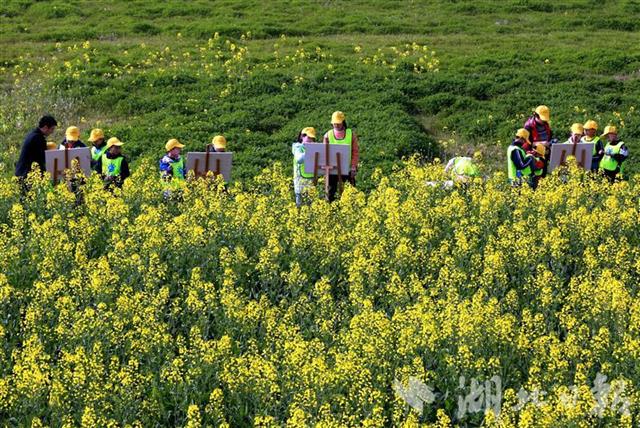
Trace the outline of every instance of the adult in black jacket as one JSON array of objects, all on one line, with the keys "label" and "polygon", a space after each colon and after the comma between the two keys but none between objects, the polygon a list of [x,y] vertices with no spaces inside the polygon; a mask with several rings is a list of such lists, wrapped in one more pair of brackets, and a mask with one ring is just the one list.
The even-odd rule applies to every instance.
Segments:
[{"label": "adult in black jacket", "polygon": [[46,170],[45,163],[45,152],[47,148],[47,144],[46,137],[52,134],[55,130],[57,123],[53,116],[46,115],[41,118],[37,128],[33,129],[26,137],[22,145],[20,156],[16,164],[15,175],[18,177],[26,178],[34,162],[38,164],[42,173]]}]

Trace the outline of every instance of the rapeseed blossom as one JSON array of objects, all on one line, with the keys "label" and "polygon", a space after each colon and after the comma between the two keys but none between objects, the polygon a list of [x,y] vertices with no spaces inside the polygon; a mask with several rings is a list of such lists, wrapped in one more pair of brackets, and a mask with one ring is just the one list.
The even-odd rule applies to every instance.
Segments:
[{"label": "rapeseed blossom", "polygon": [[[640,305],[635,288],[639,276],[638,187],[635,181],[610,185],[573,170],[546,178],[536,192],[508,187],[502,174],[453,190],[425,185],[442,177],[441,166],[408,162],[394,173],[380,178],[369,194],[348,186],[340,199],[331,205],[319,198],[297,210],[282,165],[273,165],[248,185],[224,188],[204,181],[193,182],[181,201],[163,202],[152,164],[142,163],[120,193],[103,193],[99,179],[90,178],[84,189],[85,202],[79,205],[63,185],[53,188],[45,180],[33,175],[31,191],[21,199],[17,183],[0,177],[0,215],[4,244],[0,249],[0,419],[13,418],[34,425],[177,425],[200,426],[276,425],[375,426],[446,426],[483,423],[488,426],[633,426],[638,418],[637,362],[640,357]],[[496,412],[458,412],[456,398],[471,379],[488,380],[500,375],[503,391]],[[394,380],[406,386],[410,379],[430,386],[434,398],[418,413],[393,391]]]}]

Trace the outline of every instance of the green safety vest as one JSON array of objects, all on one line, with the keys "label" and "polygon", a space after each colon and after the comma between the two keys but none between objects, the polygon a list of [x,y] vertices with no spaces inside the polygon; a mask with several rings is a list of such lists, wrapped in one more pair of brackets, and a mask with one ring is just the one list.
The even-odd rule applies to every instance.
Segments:
[{"label": "green safety vest", "polygon": [[454,160],[452,172],[452,178],[454,179],[458,176],[462,176],[473,177],[478,176],[479,172],[477,167],[470,158],[464,157],[456,157]]},{"label": "green safety vest", "polygon": [[185,180],[185,166],[184,157],[180,156],[180,160],[172,163],[172,176],[171,180],[166,180],[162,177],[162,181],[164,189],[176,189],[180,188],[183,184]]},{"label": "green safety vest", "polygon": [[[294,171],[298,171],[300,176],[307,179],[315,177],[313,173],[305,173],[304,168],[304,162],[299,164],[296,161],[294,156],[293,163],[293,165]],[[304,147],[302,149],[304,152]]]},{"label": "green safety vest", "polygon": [[92,160],[97,162],[102,156],[102,155],[106,153],[107,149],[106,143],[103,148],[99,149],[97,147],[93,146],[91,147],[92,159]]},{"label": "green safety vest", "polygon": [[101,159],[102,163],[102,174],[106,177],[112,177],[119,176],[121,172],[121,167],[124,157],[120,156],[114,159],[109,159],[106,154],[107,153],[103,154]]},{"label": "green safety vest", "polygon": [[589,143],[593,143],[593,156],[595,156],[597,155],[597,151],[596,151],[597,144],[600,140],[600,137],[598,136],[593,136],[595,137],[591,140],[587,140],[586,138],[583,138],[581,142]]},{"label": "green safety vest", "polygon": [[[518,171],[515,164],[511,159],[511,155],[514,150],[519,150],[524,158],[528,156],[524,150],[518,146],[510,145],[507,150],[507,161],[508,177],[510,180],[514,180],[518,179]],[[527,167],[520,171],[522,177],[529,177],[532,173],[531,167]]]},{"label": "green safety vest", "polygon": [[[340,140],[336,139],[334,134],[334,130],[332,129],[328,132],[329,140],[329,144],[338,144],[347,145],[351,148],[352,142],[352,137],[353,133],[351,128],[347,128],[345,132],[345,137]],[[347,162],[350,166],[351,162],[351,150],[349,151],[348,160]]]},{"label": "green safety vest", "polygon": [[618,163],[613,157],[615,155],[620,153],[621,148],[624,143],[622,141],[618,141],[616,145],[607,144],[604,150],[604,155],[600,163],[600,168],[605,170],[612,171],[616,171],[620,165]]}]

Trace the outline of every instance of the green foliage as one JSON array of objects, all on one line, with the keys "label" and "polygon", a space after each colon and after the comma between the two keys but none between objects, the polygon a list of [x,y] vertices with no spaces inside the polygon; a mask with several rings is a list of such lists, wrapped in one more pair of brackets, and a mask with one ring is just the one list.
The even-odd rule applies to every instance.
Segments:
[{"label": "green foliage", "polygon": [[[638,6],[637,0],[601,3],[588,0],[550,2],[524,1],[353,2],[275,1],[210,2],[202,0],[190,2],[37,2],[11,0],[1,7],[7,29],[0,36],[5,48],[0,57],[3,68],[3,98],[13,106],[35,81],[49,94],[31,93],[29,105],[20,108],[19,119],[11,116],[15,109],[7,107],[0,136],[11,146],[0,158],[11,166],[20,140],[43,110],[28,106],[37,105],[64,117],[66,124],[79,124],[85,132],[98,123],[127,140],[126,149],[136,163],[139,157],[157,158],[161,153],[163,141],[176,136],[194,148],[202,148],[216,133],[225,133],[237,155],[237,179],[249,178],[273,160],[289,161],[288,146],[303,126],[313,126],[324,133],[332,110],[343,109],[362,137],[362,182],[366,187],[374,166],[391,166],[402,157],[417,153],[428,157],[454,155],[470,146],[482,147],[490,166],[503,167],[504,147],[535,106],[544,103],[552,108],[552,128],[558,138],[565,138],[571,123],[592,118],[600,122],[600,129],[610,123],[621,127],[621,136],[635,153],[638,124],[637,114],[640,56],[627,48],[639,41],[632,15]],[[418,56],[406,58],[390,49],[417,42],[436,51],[438,73],[413,73]],[[60,113],[60,105],[50,103],[51,97],[74,101]],[[91,62],[75,64],[83,52],[91,56]],[[23,72],[20,85],[14,84],[17,65]],[[454,141],[445,148],[436,146],[439,139]],[[73,49],[87,40],[91,42],[90,49]],[[637,171],[633,156],[627,170]],[[51,25],[52,19],[64,20],[64,25]]]}]

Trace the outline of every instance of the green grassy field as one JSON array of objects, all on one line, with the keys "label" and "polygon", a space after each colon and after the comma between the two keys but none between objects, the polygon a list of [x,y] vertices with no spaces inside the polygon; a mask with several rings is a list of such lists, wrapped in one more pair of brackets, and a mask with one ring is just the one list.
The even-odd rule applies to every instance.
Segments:
[{"label": "green grassy field", "polygon": [[[236,179],[250,178],[277,159],[288,165],[291,142],[304,125],[327,130],[332,110],[345,110],[349,122],[361,134],[363,186],[377,166],[387,172],[398,159],[418,153],[428,159],[481,150],[489,169],[503,168],[505,144],[535,106],[544,103],[551,107],[553,130],[564,139],[572,122],[595,118],[602,128],[609,123],[620,125],[622,138],[634,149],[640,126],[635,109],[638,99],[640,54],[632,50],[639,38],[633,14],[640,10],[639,1],[563,1],[546,4],[522,1],[343,2],[339,1],[273,2],[232,1],[212,2],[47,2],[9,1],[0,6],[2,87],[0,118],[3,161],[10,172],[22,138],[44,110],[62,119],[56,138],[61,141],[64,126],[78,124],[86,140],[90,127],[101,126],[127,143],[126,152],[135,163],[142,157],[160,157],[165,140],[176,136],[193,149],[201,149],[216,133],[225,133],[236,156]],[[423,72],[414,72],[414,64],[425,66]],[[635,173],[633,158],[626,169]]]}]

